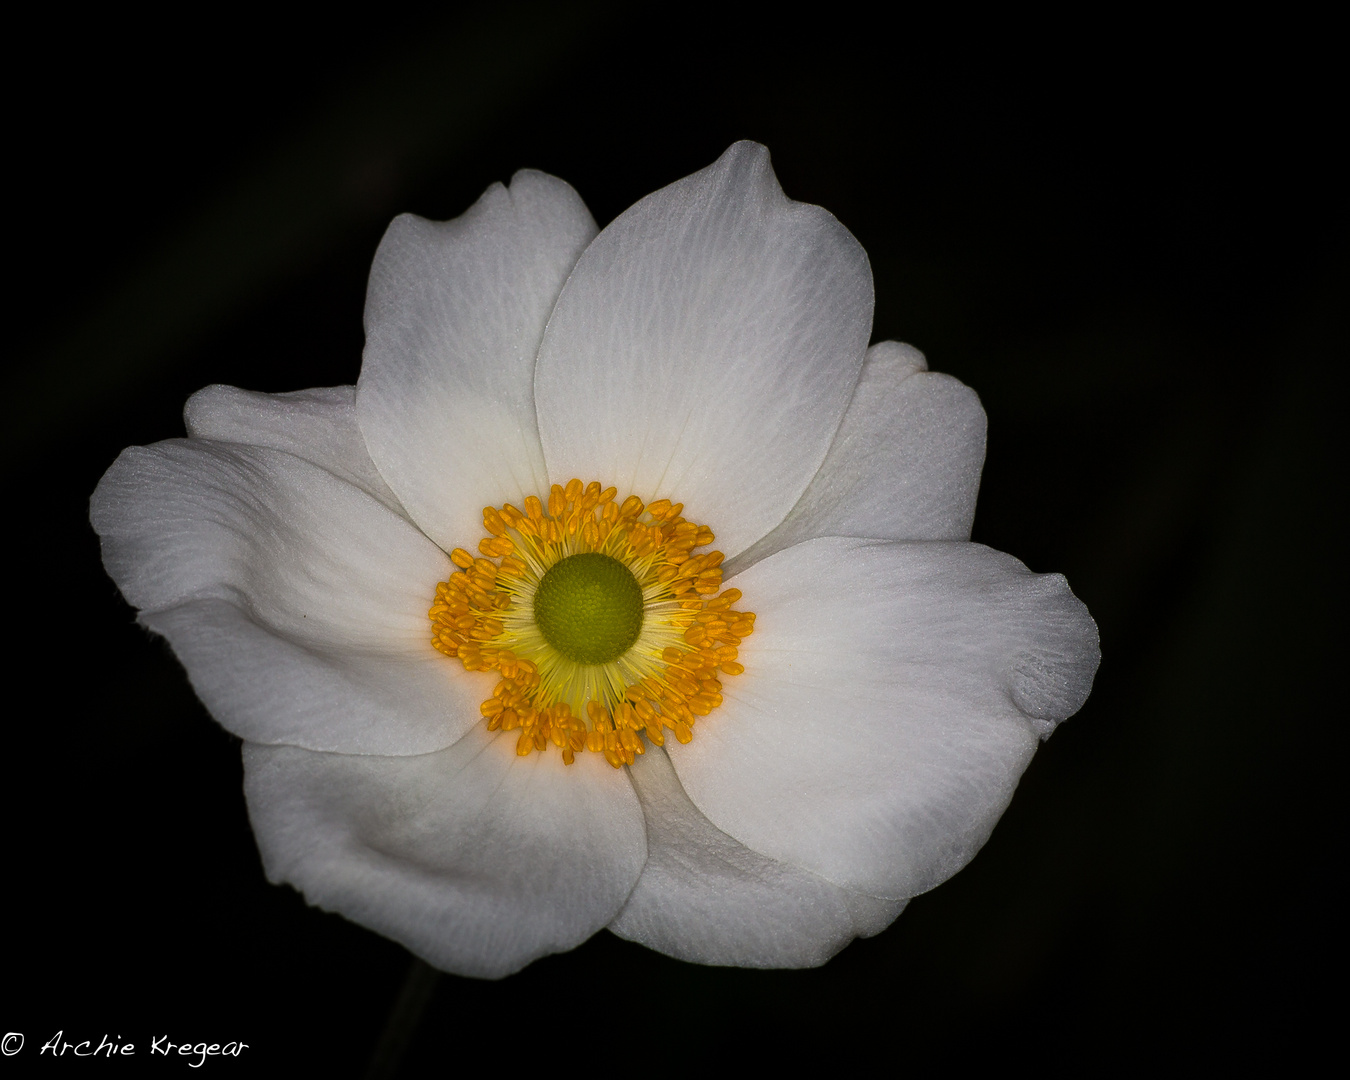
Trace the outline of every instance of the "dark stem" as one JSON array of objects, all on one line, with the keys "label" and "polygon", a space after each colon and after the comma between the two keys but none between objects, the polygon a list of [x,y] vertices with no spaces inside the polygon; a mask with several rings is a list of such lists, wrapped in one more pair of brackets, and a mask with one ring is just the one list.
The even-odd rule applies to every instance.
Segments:
[{"label": "dark stem", "polygon": [[412,957],[407,973],[393,1005],[364,1075],[365,1080],[391,1080],[398,1075],[398,1071],[442,973],[416,957]]}]

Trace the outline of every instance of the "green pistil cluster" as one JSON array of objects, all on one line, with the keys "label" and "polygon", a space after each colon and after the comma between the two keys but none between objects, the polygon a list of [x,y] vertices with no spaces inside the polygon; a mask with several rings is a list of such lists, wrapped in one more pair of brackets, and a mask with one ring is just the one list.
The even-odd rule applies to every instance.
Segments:
[{"label": "green pistil cluster", "polygon": [[569,556],[554,564],[541,579],[534,597],[535,620],[545,640],[566,658],[580,664],[604,664],[614,661],[630,648],[637,639],[643,624],[643,592],[634,575],[618,560],[596,551]]}]

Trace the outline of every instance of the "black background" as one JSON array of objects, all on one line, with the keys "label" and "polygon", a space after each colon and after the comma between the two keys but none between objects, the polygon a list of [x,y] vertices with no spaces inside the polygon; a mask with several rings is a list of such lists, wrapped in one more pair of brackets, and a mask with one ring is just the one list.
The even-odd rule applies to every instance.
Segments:
[{"label": "black background", "polygon": [[[368,1069],[397,999],[431,995],[408,1040],[383,1039],[376,1074],[455,1070],[470,1052],[629,1066],[669,1059],[713,1063],[729,1054],[880,1045],[899,1063],[978,1061],[1100,1066],[1168,1053],[1287,1056],[1319,1039],[1333,964],[1334,771],[1345,709],[1331,698],[1338,633],[1341,394],[1345,282],[1342,86],[1314,24],[1187,25],[1139,13],[1099,22],[911,18],[861,25],[833,4],[809,19],[690,6],[636,20],[619,6],[501,6],[492,14],[440,5],[388,7],[356,23],[221,10],[193,29],[111,13],[73,27],[56,16],[17,27],[8,71],[10,300],[5,373],[10,714],[5,745],[5,956],[0,1027],[27,1035],[11,1073],[59,1029],[69,1037],[250,1042],[250,1058],[359,1077]],[[422,976],[402,948],[265,883],[243,806],[238,745],[201,708],[166,645],[142,632],[101,567],[86,500],[121,447],[181,435],[183,400],[212,381],[274,392],[356,380],[365,276],[383,228],[399,210],[447,219],[519,167],[538,167],[571,181],[602,225],[642,195],[706,165],[742,136],[767,143],[787,194],[831,209],[870,253],[877,293],[874,339],[905,339],[980,392],[990,441],[973,538],[1067,578],[1099,622],[1104,658],[1090,702],[1041,749],[992,839],[970,868],[913,904],[893,927],[811,972],[758,972],[688,966],[602,934],[499,983]]]}]

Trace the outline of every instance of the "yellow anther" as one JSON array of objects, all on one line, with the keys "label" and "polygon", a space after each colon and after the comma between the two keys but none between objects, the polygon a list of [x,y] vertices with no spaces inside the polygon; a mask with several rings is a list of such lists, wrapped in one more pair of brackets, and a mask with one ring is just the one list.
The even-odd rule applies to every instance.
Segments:
[{"label": "yellow anther", "polygon": [[[490,731],[520,729],[515,748],[522,755],[557,747],[569,765],[580,752],[602,753],[611,766],[631,765],[649,743],[663,746],[667,727],[684,743],[692,738],[695,719],[712,714],[723,701],[722,679],[743,673],[736,646],[753,631],[754,614],[732,610],[742,593],[734,588],[721,592],[722,553],[696,551],[714,540],[712,529],[682,518],[683,504],[660,498],[647,506],[635,494],[616,504],[617,489],[573,478],[564,485],[551,485],[545,500],[530,494],[521,510],[510,504],[482,509],[485,535],[478,543],[479,558],[458,547],[450,554],[457,571],[437,585],[428,616],[433,625],[431,646],[471,671],[497,672],[500,678],[480,710]],[[542,577],[560,559],[595,551],[621,562],[643,589],[643,620],[638,639],[626,653],[607,664],[586,667],[565,659],[548,644],[534,620],[532,599]]]}]

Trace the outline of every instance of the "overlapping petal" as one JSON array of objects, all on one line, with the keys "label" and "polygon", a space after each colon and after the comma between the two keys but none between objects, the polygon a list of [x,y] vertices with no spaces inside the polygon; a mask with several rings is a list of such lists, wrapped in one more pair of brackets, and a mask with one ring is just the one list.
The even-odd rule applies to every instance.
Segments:
[{"label": "overlapping petal", "polygon": [[145,625],[168,638],[203,702],[226,728],[249,740],[352,753],[417,754],[447,747],[477,722],[484,679],[454,673],[429,643],[426,612],[435,583],[453,569],[444,553],[409,523],[365,492],[313,463],[277,450],[193,439],[126,449],[102,480],[91,501],[91,521],[102,539],[104,564]]},{"label": "overlapping petal", "polygon": [[922,353],[898,342],[881,342],[870,348],[855,392],[824,461],[801,499],[777,528],[727,564],[728,578],[772,553],[819,536],[844,536],[894,540],[964,540],[970,537],[985,449],[986,419],[975,392],[950,376],[929,372]]},{"label": "overlapping petal", "polygon": [[570,949],[607,924],[622,907],[647,854],[641,809],[626,776],[611,769],[598,755],[584,755],[569,769],[557,753],[517,757],[512,739],[497,738],[479,726],[446,751],[415,757],[321,754],[290,747],[245,746],[245,788],[255,834],[270,880],[295,884],[310,903],[339,912],[398,941],[439,968],[478,977],[502,977],[549,953]]},{"label": "overlapping petal", "polygon": [[772,171],[765,147],[738,142],[713,165],[639,201],[607,227],[582,255],[562,292],[543,339],[534,377],[538,419],[550,477],[593,477],[650,500],[665,497],[683,502],[692,520],[715,521],[719,548],[730,558],[782,522],[822,462],[858,379],[870,331],[874,291],[866,255],[851,234],[826,210],[786,199]]},{"label": "overlapping petal", "polygon": [[406,519],[407,513],[382,478],[370,458],[356,419],[354,386],[318,388],[279,394],[265,394],[217,384],[205,388],[190,397],[183,412],[188,437],[272,448],[298,456],[357,486]]},{"label": "overlapping petal", "polygon": [[566,277],[596,231],[592,217],[574,190],[562,180],[533,171],[520,171],[508,188],[495,184],[462,217],[440,224],[404,214],[393,222],[382,241],[372,267],[365,318],[367,339],[357,397],[358,418],[370,453],[381,474],[423,531],[446,550],[473,543],[481,534],[481,508],[549,490],[536,422],[532,383],[535,358],[545,326]]},{"label": "overlapping petal", "polygon": [[882,899],[846,889],[794,866],[762,856],[714,827],[695,807],[684,792],[665,752],[651,747],[629,770],[646,818],[649,857],[631,897],[610,928],[616,934],[681,959],[699,963],[753,967],[805,967],[823,964],[854,938],[878,933],[897,917],[907,901]]},{"label": "overlapping petal", "polygon": [[1034,575],[1013,558],[974,544],[943,542],[894,543],[828,538],[797,545],[757,563],[733,581],[756,601],[756,634],[741,646],[747,673],[726,683],[724,705],[699,725],[692,744],[668,746],[678,777],[693,802],[717,827],[754,850],[855,890],[901,899],[931,888],[963,866],[981,846],[1006,806],[1039,738],[1080,707],[1088,693],[1099,657],[1095,624],[1059,575]]}]

